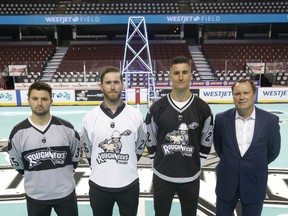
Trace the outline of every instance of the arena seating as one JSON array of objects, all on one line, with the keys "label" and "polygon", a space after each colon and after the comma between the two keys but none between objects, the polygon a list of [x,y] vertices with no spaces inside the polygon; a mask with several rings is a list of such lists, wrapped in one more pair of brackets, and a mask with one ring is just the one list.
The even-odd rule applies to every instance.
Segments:
[{"label": "arena seating", "polygon": [[[119,61],[122,61],[124,56],[124,44],[94,44],[90,45],[83,44],[71,45],[63,59],[63,61],[59,68],[60,71],[71,71],[76,65],[71,66],[69,61],[94,61],[105,60],[104,65],[100,65],[100,62],[96,62],[98,68],[107,65],[107,61],[112,65],[119,67]],[[191,58],[188,48],[186,44],[155,44],[153,43],[149,45],[150,49],[151,60],[155,60],[170,61],[170,59],[176,56],[181,54]],[[168,64],[162,64],[156,65],[157,71],[165,70],[169,70],[169,61]],[[132,56],[131,53],[127,52],[127,57],[129,60]],[[83,68],[83,63],[81,67],[74,70],[81,71]],[[87,68],[86,66],[86,70],[95,70],[92,68]],[[146,55],[141,56],[145,59],[147,59]],[[135,68],[136,70],[140,68]],[[67,61],[67,64],[64,62]]]},{"label": "arena seating", "polygon": [[93,74],[101,69],[105,66],[110,65],[120,67],[119,62],[123,58],[124,52],[124,46],[117,44],[98,44],[96,45],[82,44],[70,45],[68,50],[60,64],[57,71],[61,73],[64,72],[72,73],[72,75],[78,74],[78,76],[72,76],[71,81],[78,78],[83,74],[84,70],[84,66],[85,64],[86,76],[90,76],[89,77],[88,81],[92,81],[99,78],[99,76],[94,76]]},{"label": "arena seating", "polygon": [[[90,0],[76,1],[68,0],[64,1],[58,0],[1,0],[0,5],[0,15],[14,15],[69,14],[104,14],[108,15],[131,14],[175,14],[179,13],[192,14],[241,14],[245,13],[254,14],[264,14],[271,13],[284,14],[288,13],[288,1],[284,0],[276,1],[269,0],[249,1],[220,1],[207,0],[203,1],[193,0],[184,1],[172,0]],[[210,49],[211,44],[207,45],[203,43],[203,51],[216,77],[220,80],[235,80],[241,77],[249,77],[249,71],[247,72],[245,67],[247,62],[287,62],[288,57],[287,52],[287,46],[273,44],[269,48],[267,44],[237,44],[231,46],[220,44],[212,49]],[[123,60],[124,52],[124,44],[121,45],[109,44],[95,45],[71,45],[68,51],[56,72],[50,80],[67,82],[85,80],[93,80],[99,78],[99,71],[103,66],[110,65],[121,67],[119,62]],[[181,54],[191,58],[189,51],[186,44],[165,44],[150,43],[150,52],[153,63],[153,69],[158,72],[155,75],[156,80],[165,82],[168,78],[169,64],[170,60],[175,56]],[[29,64],[29,68],[32,74],[24,77],[26,82],[40,78],[42,71],[51,55],[45,56],[23,55],[19,54],[15,56],[11,55],[7,55],[0,59],[0,69],[12,62],[16,62],[19,64]],[[273,69],[277,74],[277,83],[287,83],[286,78],[287,66],[277,64]],[[199,80],[201,79],[193,62],[192,67],[194,80]],[[131,66],[136,70],[142,70],[137,61]],[[110,35],[103,35],[101,31],[96,37],[105,36],[105,40],[111,39]],[[94,35],[81,34],[82,32],[75,37],[89,37]],[[24,40],[26,36],[36,40],[36,36],[24,35],[20,38]],[[6,36],[14,40],[18,36],[13,36]],[[63,34],[63,41],[67,39],[65,34]],[[278,34],[288,34],[284,31]],[[117,40],[117,35],[114,36],[113,39]],[[85,77],[82,76],[85,69]],[[185,37],[190,34],[186,34],[185,28]],[[90,40],[90,37],[83,40]],[[125,35],[120,32],[120,36]],[[129,58],[132,53],[128,53]],[[5,34],[2,38],[6,38]]]},{"label": "arena seating", "polygon": [[288,2],[283,0],[281,1],[245,1],[241,2],[243,1],[217,2],[190,2],[191,13],[202,14],[213,14],[217,13],[224,14],[230,13],[234,14],[251,13],[286,13],[288,12]]},{"label": "arena seating", "polygon": [[[123,60],[124,52],[124,44],[72,44],[69,48],[55,73],[51,76],[50,81],[55,82],[84,82],[82,81],[94,82],[99,80],[99,73],[106,65],[111,65],[121,68],[120,62]],[[41,78],[42,72],[47,63],[50,59],[56,48],[51,45],[44,46],[42,45],[23,45],[19,46],[1,46],[0,52],[1,68],[3,69],[10,64],[23,64],[28,66],[29,71],[21,76],[20,82],[33,82]],[[153,43],[149,45],[153,68],[156,72],[155,77],[157,82],[168,82],[169,63],[172,58],[178,55],[184,55],[189,58],[191,58],[187,45],[179,43]],[[196,71],[195,66],[192,61],[192,68],[195,81],[200,79],[199,75]],[[141,70],[137,61],[131,67],[135,70]],[[132,59],[132,54],[127,51],[127,59]],[[141,77],[137,77],[138,84],[141,84]],[[86,71],[85,76],[84,75],[84,70]]]},{"label": "arena seating", "polygon": [[[84,65],[85,63],[86,77],[87,79],[87,74],[90,74],[88,80],[94,81],[95,78],[99,78],[99,76],[93,77],[93,72],[98,72],[102,70],[104,66],[110,65],[115,66],[120,68],[121,67],[120,63],[123,59],[124,55],[124,44],[72,44],[69,48],[62,61],[58,68],[57,73],[67,72],[72,74],[76,73],[81,74],[84,70]],[[167,44],[163,43],[151,43],[149,46],[153,69],[156,71],[156,81],[160,81],[167,82],[168,77],[167,71],[169,71],[169,63],[172,58],[178,55],[184,55],[189,58],[191,58],[188,48],[186,44],[177,43],[171,43]],[[131,66],[130,69],[135,70],[141,70],[141,64],[138,64],[136,60]],[[127,50],[127,60],[132,59],[132,53]],[[145,54],[147,53],[143,52],[142,58],[146,60],[148,58]],[[140,45],[136,46],[134,45],[133,49],[138,49],[141,47]],[[196,70],[196,69],[193,63],[192,70]],[[57,81],[57,79],[53,79],[53,81]]]},{"label": "arena seating", "polygon": [[51,57],[55,51],[56,47],[53,45],[4,45],[0,45],[0,68],[2,71],[9,65],[27,65],[28,71],[24,74],[21,77],[24,82],[32,82],[40,78],[44,67],[47,62]]},{"label": "arena seating", "polygon": [[278,72],[276,75],[276,84],[281,85],[288,85],[288,72]]},{"label": "arena seating", "polygon": [[[270,43],[253,43],[228,43],[202,44],[202,50],[209,62],[213,71],[215,72],[215,76],[220,80],[235,80],[240,78],[238,77],[249,77],[249,74],[246,69],[247,63],[268,63],[272,64],[272,68],[269,69],[276,73],[286,71],[288,72],[287,64],[283,64],[283,62],[287,62],[288,56],[288,43],[284,44]],[[277,61],[280,64],[276,64]]]},{"label": "arena seating", "polygon": [[241,1],[233,2],[235,1],[226,2],[204,1],[206,2],[191,1],[186,7],[184,2],[181,7],[179,1],[175,0],[136,0],[132,1],[126,0],[108,0],[104,1],[96,0],[88,0],[82,3],[73,3],[72,1],[48,0],[43,0],[39,1],[35,0],[3,0],[0,4],[0,15],[22,15],[45,14],[57,14],[61,13],[68,14],[115,14],[177,14],[182,13],[205,14],[222,14],[263,13],[288,13],[288,2],[283,0],[279,1],[257,1],[255,2]]},{"label": "arena seating", "polygon": [[54,14],[55,10],[58,6],[59,0],[39,0],[41,1],[33,0],[2,0],[0,4],[0,15],[23,15],[50,14]]},{"label": "arena seating", "polygon": [[[288,55],[288,44],[236,43],[225,44],[217,43],[213,44],[203,43],[202,48],[203,52],[210,64],[218,80],[236,80],[242,77],[249,78],[251,74],[246,69],[246,63],[257,62],[265,62],[272,72],[276,72],[275,83],[280,85],[287,84],[288,67],[287,63]],[[123,59],[124,51],[124,44],[72,44],[69,48],[60,65],[55,74],[51,77],[51,81],[56,82],[78,82],[89,81],[94,82],[99,80],[99,73],[104,66],[111,65],[121,67],[120,63]],[[51,45],[36,45],[6,46],[1,45],[0,48],[0,67],[3,71],[6,65],[19,64],[27,65],[29,69],[28,73],[23,74],[22,79],[23,82],[32,82],[41,78],[42,72],[45,66],[55,51],[55,46]],[[156,82],[168,82],[169,62],[174,56],[183,54],[191,58],[188,48],[186,44],[160,43],[151,43],[149,47],[153,66],[155,73]],[[201,80],[198,72],[197,72],[194,64],[192,64],[193,78],[197,81]],[[141,83],[141,77],[137,77],[138,84]],[[136,63],[135,70],[141,70]],[[84,78],[84,69],[86,72]]]},{"label": "arena seating", "polygon": [[179,5],[178,1],[171,0],[163,1],[158,0],[156,1],[133,1],[133,2],[126,0],[122,0],[120,1],[108,1],[105,3],[91,3],[87,2],[86,4],[74,3],[68,3],[66,9],[65,14],[155,14],[180,13]]}]

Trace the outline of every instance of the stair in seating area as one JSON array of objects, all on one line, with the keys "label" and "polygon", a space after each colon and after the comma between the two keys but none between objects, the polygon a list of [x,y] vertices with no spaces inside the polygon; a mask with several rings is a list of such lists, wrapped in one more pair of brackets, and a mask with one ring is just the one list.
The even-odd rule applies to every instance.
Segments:
[{"label": "stair in seating area", "polygon": [[193,60],[195,64],[196,69],[200,75],[202,81],[203,80],[214,80],[215,78],[215,77],[211,69],[209,64],[208,64],[207,60],[203,54],[203,53],[201,50],[200,46],[196,45],[198,46],[189,46],[189,50],[191,54]]},{"label": "stair in seating area", "polygon": [[57,70],[62,60],[68,49],[68,47],[57,47],[55,54],[53,55],[51,60],[47,63],[47,65],[44,70],[43,73],[41,80],[45,82],[49,82],[51,79],[53,75]]}]

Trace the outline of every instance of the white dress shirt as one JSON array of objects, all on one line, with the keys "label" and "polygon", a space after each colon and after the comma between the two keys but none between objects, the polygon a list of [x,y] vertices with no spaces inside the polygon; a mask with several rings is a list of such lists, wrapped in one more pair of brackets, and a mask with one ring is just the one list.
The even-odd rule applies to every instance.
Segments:
[{"label": "white dress shirt", "polygon": [[242,118],[238,113],[236,110],[235,122],[236,134],[239,149],[242,157],[244,157],[243,156],[250,146],[253,138],[254,133],[255,121],[255,107],[251,115],[246,119]]}]

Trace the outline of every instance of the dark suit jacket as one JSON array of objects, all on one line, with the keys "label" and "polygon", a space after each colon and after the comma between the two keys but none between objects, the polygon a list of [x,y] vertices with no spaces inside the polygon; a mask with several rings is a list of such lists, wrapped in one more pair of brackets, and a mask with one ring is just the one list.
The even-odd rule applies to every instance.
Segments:
[{"label": "dark suit jacket", "polygon": [[214,134],[214,147],[220,159],[216,169],[217,178],[216,191],[216,195],[226,201],[230,201],[233,197],[239,185],[240,197],[243,203],[254,203],[264,200],[266,192],[268,173],[268,164],[275,160],[279,153],[281,140],[280,136],[279,117],[256,107],[256,119],[253,138],[252,142],[245,154],[241,157],[237,141],[235,127],[235,117],[236,109],[234,108],[221,113],[217,114],[215,119]]}]

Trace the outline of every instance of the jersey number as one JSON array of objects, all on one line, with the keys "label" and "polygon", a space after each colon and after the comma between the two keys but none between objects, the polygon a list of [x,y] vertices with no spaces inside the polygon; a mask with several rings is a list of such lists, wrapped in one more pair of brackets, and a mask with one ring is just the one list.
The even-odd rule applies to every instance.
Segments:
[{"label": "jersey number", "polygon": [[138,146],[138,150],[143,150],[145,145],[145,140],[141,140],[141,143],[139,147]]},{"label": "jersey number", "polygon": [[19,166],[19,164],[16,160],[15,158],[11,158],[11,164],[12,162],[15,166]]},{"label": "jersey number", "polygon": [[212,132],[209,132],[205,140],[207,142],[209,142],[212,135]]},{"label": "jersey number", "polygon": [[77,148],[77,153],[76,151],[75,157],[78,158],[79,157],[81,152],[81,148]]}]

